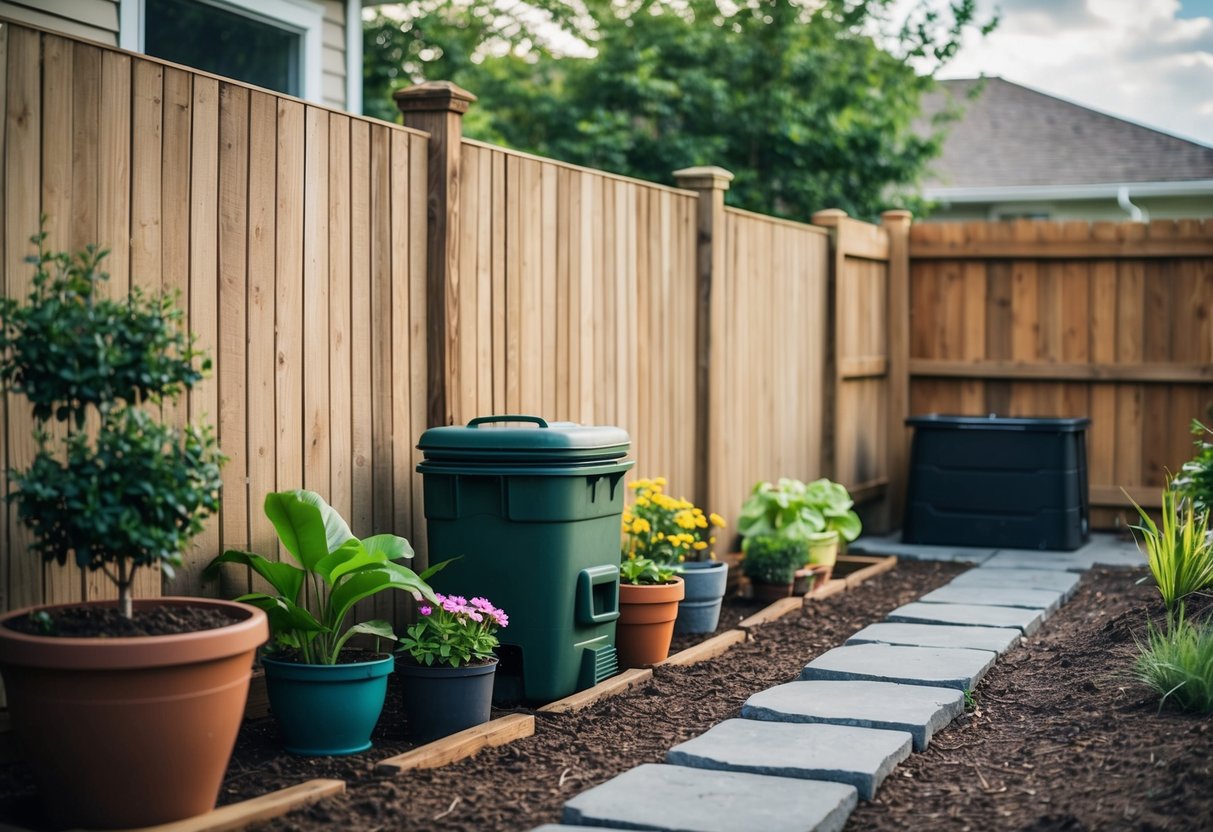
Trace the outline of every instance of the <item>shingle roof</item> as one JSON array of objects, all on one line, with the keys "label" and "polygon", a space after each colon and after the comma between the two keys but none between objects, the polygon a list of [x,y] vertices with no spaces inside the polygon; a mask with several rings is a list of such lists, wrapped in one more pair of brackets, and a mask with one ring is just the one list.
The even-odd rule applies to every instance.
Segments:
[{"label": "shingle roof", "polygon": [[933,162],[923,184],[928,187],[971,187],[1092,184],[1213,179],[1213,149],[1047,95],[999,78],[988,78],[975,101],[964,98],[979,79],[941,81],[937,90],[924,97],[923,112],[928,117],[944,108],[949,99],[960,103],[965,111],[960,119],[947,125],[948,134],[941,157]]}]

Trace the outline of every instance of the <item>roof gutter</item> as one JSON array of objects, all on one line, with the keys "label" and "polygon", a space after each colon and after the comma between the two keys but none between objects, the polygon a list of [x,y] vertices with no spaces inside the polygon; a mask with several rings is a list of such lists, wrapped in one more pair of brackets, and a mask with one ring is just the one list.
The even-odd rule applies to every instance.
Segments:
[{"label": "roof gutter", "polygon": [[1111,199],[1119,201],[1122,188],[1136,197],[1213,196],[1213,179],[1160,182],[1114,183],[1086,185],[1039,185],[1035,186],[927,187],[923,189],[923,196],[927,199],[951,204],[1053,200]]},{"label": "roof gutter", "polygon": [[1133,204],[1130,199],[1128,185],[1123,185],[1118,189],[1117,198],[1118,205],[1129,215],[1131,221],[1142,222],[1149,221],[1148,213],[1144,212],[1140,207]]}]

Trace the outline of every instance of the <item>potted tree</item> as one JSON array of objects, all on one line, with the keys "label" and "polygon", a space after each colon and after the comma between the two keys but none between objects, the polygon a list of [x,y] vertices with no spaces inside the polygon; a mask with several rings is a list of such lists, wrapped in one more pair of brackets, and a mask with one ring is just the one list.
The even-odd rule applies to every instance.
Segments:
[{"label": "potted tree", "polygon": [[137,571],[157,567],[171,575],[190,540],[219,505],[221,455],[209,426],[189,426],[180,431],[161,423],[147,405],[174,398],[197,382],[208,365],[181,326],[182,314],[167,297],[150,298],[137,291],[122,299],[106,299],[100,292],[104,251],[91,247],[75,256],[45,252],[43,234],[35,236],[33,289],[25,303],[0,298],[0,381],[30,402],[37,427],[37,452],[28,468],[11,473],[12,499],[29,534],[32,555],[102,573],[116,585],[117,600],[18,609],[0,617],[0,662],[17,742],[29,761],[53,824],[91,828],[142,827],[198,815],[213,808],[243,713],[255,650],[268,636],[265,614],[245,604],[195,598],[132,599]]},{"label": "potted tree", "polygon": [[632,668],[659,663],[667,658],[678,611],[678,603],[684,596],[684,583],[673,568],[642,556],[634,556],[623,559],[620,570],[619,607],[620,616],[617,621],[616,644],[620,668]]},{"label": "potted tree", "polygon": [[710,547],[718,541],[712,532],[726,526],[724,518],[714,512],[708,515],[685,498],[674,498],[665,493],[666,478],[658,477],[652,480],[639,479],[629,485],[636,493],[635,502],[625,509],[622,520],[624,559],[636,556],[647,557],[661,564],[674,566],[684,581],[685,595],[679,604],[674,631],[678,633],[710,633],[716,630],[727,582],[728,564],[717,560]]},{"label": "potted tree", "polygon": [[[751,580],[754,599],[769,602],[792,596],[796,575],[804,560],[804,549],[802,543],[777,535],[769,535],[751,538],[742,563],[743,572]],[[810,590],[815,576],[809,575],[806,592]]]},{"label": "potted tree", "polygon": [[408,628],[400,649],[409,659],[397,668],[403,683],[404,702],[409,735],[418,741],[427,742],[488,721],[490,717],[495,672],[498,662],[493,652],[499,643],[495,633],[508,625],[508,615],[486,599],[435,594],[434,603],[419,606],[419,620]]},{"label": "potted tree", "polygon": [[253,553],[230,550],[211,561],[205,574],[213,578],[222,563],[247,565],[268,582],[277,594],[253,592],[236,599],[266,611],[274,641],[262,659],[270,707],[281,728],[288,752],[309,756],[353,754],[371,748],[371,734],[381,714],[394,661],[391,653],[361,650],[349,644],[356,635],[396,641],[391,623],[381,620],[349,623],[355,603],[387,590],[403,590],[433,602],[436,597],[423,578],[396,561],[413,557],[413,549],[405,538],[385,533],[359,541],[339,514],[315,492],[298,490],[267,494],[264,507],[283,547],[300,565],[272,561]]}]

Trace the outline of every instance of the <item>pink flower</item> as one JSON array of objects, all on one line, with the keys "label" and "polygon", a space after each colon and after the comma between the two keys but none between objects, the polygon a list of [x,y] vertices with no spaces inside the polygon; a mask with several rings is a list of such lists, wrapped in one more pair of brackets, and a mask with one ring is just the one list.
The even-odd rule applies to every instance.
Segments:
[{"label": "pink flower", "polygon": [[433,613],[433,608],[429,605],[422,605],[419,609],[419,613],[423,616],[429,616]]},{"label": "pink flower", "polygon": [[478,612],[470,609],[467,613],[468,617],[473,621],[479,623],[483,622],[484,618],[482,614]]},{"label": "pink flower", "polygon": [[507,614],[503,610],[496,609],[490,612],[490,614],[496,621],[499,627],[504,628],[508,626],[509,619]]},{"label": "pink flower", "polygon": [[443,604],[446,600],[446,596],[440,593],[435,593],[434,596],[436,600],[439,604]]},{"label": "pink flower", "polygon": [[450,596],[450,600],[456,604],[461,607],[467,606],[467,600],[461,596]]},{"label": "pink flower", "polygon": [[471,598],[470,605],[484,611],[490,611],[494,608],[488,599],[481,597]]}]

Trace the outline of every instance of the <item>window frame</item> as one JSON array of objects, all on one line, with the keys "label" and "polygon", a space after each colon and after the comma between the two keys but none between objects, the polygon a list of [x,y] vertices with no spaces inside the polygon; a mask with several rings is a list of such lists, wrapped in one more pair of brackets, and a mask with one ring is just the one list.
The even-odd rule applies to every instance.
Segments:
[{"label": "window frame", "polygon": [[[324,9],[322,4],[313,0],[194,0],[222,10],[250,18],[301,36],[299,54],[300,98],[319,103],[323,100],[323,35]],[[119,47],[145,54],[145,0],[120,0]]]}]

